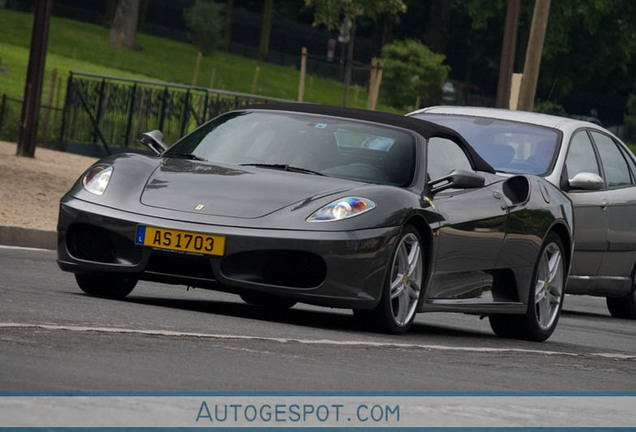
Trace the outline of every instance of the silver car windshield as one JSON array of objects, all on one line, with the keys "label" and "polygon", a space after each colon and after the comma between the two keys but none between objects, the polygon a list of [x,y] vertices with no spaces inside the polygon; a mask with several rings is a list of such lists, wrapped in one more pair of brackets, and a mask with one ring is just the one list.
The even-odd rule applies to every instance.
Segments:
[{"label": "silver car windshield", "polygon": [[305,114],[261,111],[229,113],[205,124],[180,140],[162,155],[166,157],[185,157],[217,163],[247,166],[317,174],[371,183],[405,186],[411,183],[414,174],[415,158],[415,139],[410,133],[387,126],[360,122],[350,119]]},{"label": "silver car windshield", "polygon": [[525,173],[539,175],[544,175],[548,173],[557,152],[559,135],[556,130],[550,128],[518,122],[496,119],[458,115],[452,115],[421,113],[413,116],[422,119],[454,129],[462,135],[480,155],[486,161],[497,171],[511,173]]}]

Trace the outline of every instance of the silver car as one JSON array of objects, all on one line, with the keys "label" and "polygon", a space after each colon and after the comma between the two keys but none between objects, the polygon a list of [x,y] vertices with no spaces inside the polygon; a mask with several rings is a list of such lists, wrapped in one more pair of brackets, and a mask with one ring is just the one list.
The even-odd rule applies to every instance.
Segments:
[{"label": "silver car", "polygon": [[460,132],[485,160],[500,173],[528,173],[542,176],[563,190],[573,202],[575,213],[575,250],[566,291],[571,294],[606,296],[609,312],[615,317],[636,319],[635,275],[636,271],[636,160],[629,148],[609,131],[593,123],[543,114],[488,108],[440,106],[418,110],[407,115],[441,124]]}]

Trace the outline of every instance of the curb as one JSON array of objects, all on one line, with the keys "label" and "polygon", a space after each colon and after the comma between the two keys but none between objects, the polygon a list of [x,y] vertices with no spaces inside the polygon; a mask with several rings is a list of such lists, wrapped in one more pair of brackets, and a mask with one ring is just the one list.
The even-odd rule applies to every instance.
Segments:
[{"label": "curb", "polygon": [[42,249],[55,250],[57,247],[57,232],[53,231],[27,228],[15,226],[4,226],[0,225],[0,245],[25,247]]}]

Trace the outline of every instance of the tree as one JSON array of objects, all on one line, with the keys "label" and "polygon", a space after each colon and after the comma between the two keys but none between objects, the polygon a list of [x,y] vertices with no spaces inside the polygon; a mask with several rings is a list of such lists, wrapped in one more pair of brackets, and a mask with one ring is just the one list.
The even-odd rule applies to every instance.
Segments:
[{"label": "tree", "polygon": [[262,17],[262,28],[260,41],[259,54],[259,59],[263,61],[267,60],[269,53],[269,48],[271,29],[272,25],[273,5],[273,0],[265,0],[264,5]]},{"label": "tree", "polygon": [[220,15],[222,9],[222,5],[217,4],[210,0],[195,0],[195,3],[184,11],[184,16],[187,26],[193,32],[191,36],[192,40],[196,44],[203,55],[208,55],[221,44],[221,34],[224,24],[223,20]]},{"label": "tree", "polygon": [[382,59],[384,63],[383,78],[383,99],[390,105],[397,108],[403,108],[415,103],[417,97],[425,101],[431,96],[431,89],[440,88],[447,77],[449,69],[444,63],[445,57],[440,54],[433,53],[430,49],[417,40],[409,39],[402,41],[394,41],[384,46]]},{"label": "tree", "polygon": [[114,17],[109,36],[109,43],[112,45],[118,45],[121,35],[123,35],[122,42],[123,46],[127,48],[134,49],[138,48],[135,35],[136,36],[141,0],[119,0],[117,6]]},{"label": "tree", "polygon": [[314,25],[324,24],[331,31],[339,30],[343,22],[350,21],[352,25],[350,32],[350,39],[348,43],[347,57],[343,95],[343,106],[346,106],[348,90],[350,84],[353,59],[353,51],[357,18],[364,16],[375,20],[381,14],[395,15],[406,12],[406,6],[403,0],[305,0],[306,6],[312,6],[315,8],[314,17]]},{"label": "tree", "polygon": [[226,5],[225,20],[224,43],[224,49],[228,52],[230,52],[231,46],[231,32],[233,16],[234,4],[234,0],[227,0]]}]

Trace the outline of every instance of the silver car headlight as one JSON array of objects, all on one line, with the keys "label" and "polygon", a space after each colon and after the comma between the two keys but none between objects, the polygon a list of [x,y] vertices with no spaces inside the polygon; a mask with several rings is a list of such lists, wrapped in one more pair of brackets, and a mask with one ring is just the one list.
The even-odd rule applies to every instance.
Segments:
[{"label": "silver car headlight", "polygon": [[353,217],[367,212],[375,208],[376,204],[370,199],[359,197],[345,197],[332,202],[314,213],[306,219],[309,222],[324,222],[337,221]]},{"label": "silver car headlight", "polygon": [[114,168],[111,166],[97,165],[88,170],[84,175],[82,181],[83,187],[89,192],[97,195],[101,195],[104,193],[109,182]]}]

